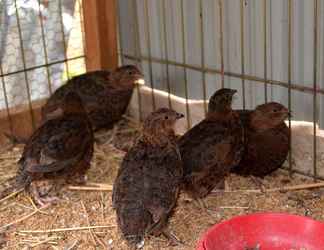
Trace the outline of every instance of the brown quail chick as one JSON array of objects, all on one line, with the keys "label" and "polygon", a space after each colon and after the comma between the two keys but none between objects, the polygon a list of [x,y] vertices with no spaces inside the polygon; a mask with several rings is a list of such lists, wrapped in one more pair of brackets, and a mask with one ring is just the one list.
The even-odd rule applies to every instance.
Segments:
[{"label": "brown quail chick", "polygon": [[[126,110],[132,96],[133,90],[136,85],[144,76],[136,66],[130,65],[118,67],[114,72],[102,70],[88,72],[78,76],[74,77],[54,92],[42,109],[41,113],[43,122],[47,120],[55,118],[61,115],[62,113],[61,105],[65,95],[68,92],[76,92],[81,98],[88,116],[92,125],[93,130],[96,131],[104,128],[107,129],[112,129],[117,122],[121,119]],[[5,133],[4,134],[12,144],[26,144],[28,139]]]},{"label": "brown quail chick", "polygon": [[232,169],[232,172],[237,174],[246,176],[250,175],[263,178],[264,177],[282,166],[287,157],[289,150],[289,129],[284,121],[289,116],[289,112],[287,108],[280,104],[275,102],[260,105],[254,110],[245,111],[241,110],[239,112],[244,128],[245,134],[245,151],[241,161],[238,166]]},{"label": "brown quail chick", "polygon": [[85,180],[85,175],[90,166],[90,162],[93,154],[93,132],[80,98],[75,92],[69,92],[64,98],[62,105],[63,115],[59,117],[47,121],[33,133],[25,145],[22,156],[18,162],[19,167],[16,176],[13,180],[11,186],[4,191],[0,193],[0,199],[12,192],[23,188],[31,193],[38,204],[43,205],[55,200],[55,197],[51,197],[47,194],[52,188],[56,188],[66,183],[83,183]]},{"label": "brown quail chick", "polygon": [[231,107],[233,95],[237,92],[235,90],[223,88],[215,92],[210,98],[209,103],[207,117],[187,132],[179,139],[178,143],[184,166],[184,190],[193,198],[206,208],[205,205],[201,199],[205,197],[216,187],[222,186],[225,178],[232,168],[240,161],[243,150],[243,129],[237,112],[233,111]]},{"label": "brown quail chick", "polygon": [[96,131],[103,128],[112,129],[115,123],[119,121],[126,110],[132,96],[133,90],[138,80],[142,79],[143,75],[137,67],[132,65],[128,65],[117,68],[114,72],[100,70],[86,73],[72,78],[67,83],[56,90],[49,99],[42,110],[42,116],[43,120],[51,119],[61,112],[59,108],[65,94],[66,93],[72,91],[77,93],[81,98],[93,128]]},{"label": "brown quail chick", "polygon": [[128,152],[123,160],[114,184],[112,201],[117,214],[117,219],[118,225],[123,235],[130,245],[137,248],[143,247],[145,235],[149,234],[170,236],[166,230],[167,221],[177,201],[182,175],[182,164],[173,128],[176,121],[184,116],[168,108],[162,108],[150,114],[144,122],[143,127],[142,135]]}]

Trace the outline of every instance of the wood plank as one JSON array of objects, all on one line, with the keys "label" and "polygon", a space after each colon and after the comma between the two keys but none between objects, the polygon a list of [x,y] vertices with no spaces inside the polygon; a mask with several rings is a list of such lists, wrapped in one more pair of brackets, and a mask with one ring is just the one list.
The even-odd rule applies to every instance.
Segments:
[{"label": "wood plank", "polygon": [[86,63],[87,71],[102,69],[115,69],[118,65],[117,36],[117,9],[116,0],[83,0],[83,9],[84,21],[85,39]]},{"label": "wood plank", "polygon": [[[9,109],[11,120],[11,125],[13,130],[13,134],[19,137],[28,138],[32,134],[33,130],[28,104],[24,105],[19,105],[13,108]],[[10,122],[7,114],[7,110],[0,110],[0,145],[8,143],[8,141],[4,134],[5,133],[11,134],[12,132],[10,128]],[[35,116],[36,129],[40,125],[41,121],[41,107],[45,104],[45,100],[40,100],[32,102],[33,109]]]}]

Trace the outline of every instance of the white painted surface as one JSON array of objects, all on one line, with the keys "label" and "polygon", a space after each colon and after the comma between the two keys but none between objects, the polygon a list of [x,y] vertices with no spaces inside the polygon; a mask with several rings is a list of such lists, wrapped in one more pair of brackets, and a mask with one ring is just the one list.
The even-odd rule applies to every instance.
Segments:
[{"label": "white painted surface", "polygon": [[[244,65],[246,74],[263,78],[265,56],[267,53],[267,79],[288,82],[288,0],[245,0],[244,11]],[[292,48],[292,82],[303,86],[314,87],[314,0],[293,0]],[[149,27],[152,56],[161,59],[166,59],[166,55],[164,42],[162,2],[164,1],[166,8],[166,15],[168,54],[168,59],[180,63],[184,62],[181,20],[181,0],[148,0],[149,16]],[[312,173],[313,165],[313,94],[292,90],[291,107],[293,115],[292,132],[292,151],[293,167],[302,171]],[[122,44],[123,52],[134,56],[138,54],[148,57],[148,50],[144,4],[146,0],[119,0],[120,5]],[[223,0],[223,24],[224,66],[226,71],[241,73],[241,49],[240,0]],[[202,7],[205,66],[214,69],[221,69],[219,8],[218,0],[202,0]],[[185,39],[186,63],[195,66],[201,66],[202,45],[200,36],[201,32],[199,16],[199,0],[183,0],[185,17]],[[318,59],[317,74],[317,86],[324,89],[324,61],[323,57],[324,41],[324,0],[318,0],[318,40],[317,55]],[[143,61],[142,65],[147,82],[152,82],[155,87],[162,90],[167,90],[166,66],[161,64],[153,63],[153,79],[150,78],[148,61]],[[246,101],[247,108],[252,108],[264,102],[265,91],[264,84],[251,81],[245,81]],[[189,98],[199,100],[203,99],[202,82],[202,72],[187,69]],[[172,93],[177,96],[185,97],[184,84],[184,71],[182,67],[169,66],[170,82]],[[288,105],[288,89],[280,86],[268,85],[268,99]],[[324,178],[324,136],[322,130],[317,130],[317,164],[320,175]],[[242,80],[234,77],[225,77],[225,86],[238,89],[239,97],[234,104],[234,108],[242,108]],[[221,86],[220,75],[206,74],[207,98],[217,89]],[[203,118],[203,107],[201,103],[190,102],[191,122],[194,124]],[[142,95],[141,101],[144,115],[152,110],[151,91],[142,87]],[[156,91],[156,106],[168,106],[167,94]],[[323,104],[324,99],[318,94],[317,108],[320,120],[320,127],[324,125]],[[185,99],[172,98],[173,107],[186,114]],[[136,50],[135,29],[136,11],[138,15],[140,50]],[[266,53],[264,49],[264,2],[267,2],[266,38]],[[131,105],[131,111],[135,116],[139,112],[136,94]],[[184,120],[179,126],[183,129],[187,128]],[[135,63],[130,60],[125,60],[125,63]]]},{"label": "white painted surface", "polygon": [[[267,41],[267,78],[287,82],[288,78],[288,1],[280,0],[245,0],[244,13],[244,35],[245,73],[253,76],[264,77],[264,2],[267,2]],[[313,49],[314,1],[297,0],[293,2],[292,49],[292,82],[301,85],[312,87],[314,76],[313,72],[314,56]],[[166,16],[168,55],[170,61],[183,62],[181,26],[181,0],[148,0],[149,16],[149,27],[152,57],[165,59],[162,2],[165,1],[166,11]],[[144,56],[148,56],[148,49],[144,5],[146,0],[119,0],[120,5],[122,42],[123,52],[133,55],[139,53]],[[241,73],[241,41],[240,18],[240,0],[223,0],[224,61],[225,71]],[[210,68],[221,69],[220,44],[219,11],[218,0],[202,0],[202,7],[205,65]],[[201,66],[201,47],[199,13],[199,0],[184,0],[186,62],[191,65]],[[313,121],[313,94],[292,90],[292,109],[295,119]],[[323,88],[324,66],[323,60],[324,34],[323,29],[324,13],[324,0],[319,0],[318,39],[317,55],[318,59],[317,82],[319,87]],[[163,90],[167,90],[166,65],[153,63],[153,79],[150,78],[148,61],[143,61],[142,65],[148,82],[152,82],[155,87]],[[258,83],[251,81],[245,81],[246,89],[246,100],[247,108],[252,108],[265,101],[264,96],[265,89],[263,83]],[[203,99],[203,92],[202,75],[200,71],[187,70],[188,86],[189,97],[193,99]],[[181,67],[169,66],[170,82],[172,93],[184,97],[184,72]],[[268,99],[288,105],[288,88],[268,85]],[[236,104],[236,109],[242,107],[242,80],[234,77],[225,77],[225,86],[238,89],[240,96]],[[207,98],[220,86],[220,75],[206,74]],[[136,11],[138,15],[140,50],[136,52],[135,31]],[[324,119],[321,108],[323,99],[319,96],[317,105],[321,120]],[[134,8],[136,1],[137,9]]]}]

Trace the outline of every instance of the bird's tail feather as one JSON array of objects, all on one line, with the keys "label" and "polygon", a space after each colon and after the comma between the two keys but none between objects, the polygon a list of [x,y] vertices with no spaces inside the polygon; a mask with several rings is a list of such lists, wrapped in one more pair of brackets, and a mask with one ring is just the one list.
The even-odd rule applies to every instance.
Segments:
[{"label": "bird's tail feather", "polygon": [[77,164],[78,160],[79,162],[82,155],[82,153],[71,159],[63,161],[56,162],[49,164],[42,164],[34,165],[28,168],[27,171],[30,173],[47,173],[56,172],[65,169],[69,168],[69,167],[74,165]]}]

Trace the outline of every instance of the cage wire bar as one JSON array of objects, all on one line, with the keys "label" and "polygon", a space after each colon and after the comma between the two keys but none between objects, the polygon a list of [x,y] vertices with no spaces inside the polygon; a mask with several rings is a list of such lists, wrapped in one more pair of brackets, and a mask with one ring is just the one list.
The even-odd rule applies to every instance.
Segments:
[{"label": "cage wire bar", "polygon": [[[138,50],[135,56],[129,53],[125,53],[120,45],[120,58],[132,60],[139,62],[145,62],[149,64],[150,74],[150,79],[152,82],[153,76],[152,64],[155,63],[165,65],[167,70],[167,88],[168,94],[170,97],[169,66],[182,67],[184,76],[184,89],[187,124],[189,129],[191,126],[191,120],[189,102],[187,70],[194,70],[202,73],[202,79],[204,91],[203,95],[206,102],[206,89],[205,78],[207,73],[221,76],[221,87],[224,87],[224,76],[231,77],[241,80],[242,87],[243,109],[246,109],[246,81],[251,81],[264,86],[264,98],[266,103],[268,100],[268,85],[280,86],[287,89],[288,97],[288,108],[291,112],[292,104],[291,96],[293,90],[298,92],[311,93],[313,97],[313,173],[307,173],[293,168],[291,151],[288,158],[289,167],[282,167],[290,172],[290,174],[296,173],[312,177],[316,180],[320,179],[323,180],[323,177],[318,176],[317,165],[317,154],[316,150],[317,146],[316,133],[318,117],[317,102],[317,94],[324,94],[324,90],[317,86],[318,61],[319,57],[317,53],[318,41],[318,32],[319,4],[318,0],[313,0],[314,4],[314,29],[313,34],[314,38],[313,49],[314,57],[313,80],[313,87],[305,86],[301,83],[292,81],[293,53],[292,49],[293,45],[293,13],[294,9],[292,0],[287,0],[288,4],[287,17],[288,15],[288,40],[287,44],[288,48],[288,64],[287,81],[281,80],[270,79],[268,75],[268,47],[267,36],[268,13],[267,0],[262,1],[263,7],[263,25],[262,23],[263,35],[264,71],[262,77],[246,73],[245,68],[245,24],[245,10],[246,0],[240,0],[240,37],[241,73],[225,70],[224,65],[224,55],[223,6],[224,0],[218,0],[216,6],[216,13],[218,13],[219,31],[218,35],[220,59],[220,68],[213,68],[205,66],[204,30],[202,2],[203,1],[199,0],[200,27],[201,59],[201,65],[199,66],[187,63],[186,34],[186,28],[184,4],[184,0],[180,0],[180,19],[182,46],[182,62],[169,60],[168,51],[166,21],[166,7],[165,0],[162,1],[162,17],[163,26],[165,58],[159,58],[151,55],[151,44],[149,32],[149,9],[147,5],[147,0],[144,0],[144,11],[146,43],[148,53],[148,57],[142,54],[141,50]],[[291,117],[288,118],[288,126],[291,132]],[[289,137],[289,146],[291,150],[291,137]],[[136,9],[136,13],[135,20],[139,18]],[[151,87],[155,88],[151,81]],[[136,42],[139,43],[139,38]],[[152,93],[154,96],[154,89]]]},{"label": "cage wire bar", "polygon": [[[163,27],[164,41],[165,57],[168,62],[168,47],[167,34],[166,17],[166,6],[165,1],[162,1],[162,9]],[[167,62],[166,67],[167,87],[168,93],[168,104],[169,108],[172,108],[171,95],[170,81],[169,74],[169,65]]]},{"label": "cage wire bar", "polygon": [[[199,10],[200,28],[200,34],[201,52],[201,67],[204,68],[205,66],[205,58],[204,39],[204,24],[203,5],[202,0],[200,0],[199,3]],[[206,75],[203,71],[202,74],[202,82],[203,92],[204,106],[203,104],[204,110],[204,114],[206,117],[207,111],[207,102],[206,83]]]},{"label": "cage wire bar", "polygon": [[29,111],[31,116],[32,126],[33,130],[34,130],[36,126],[35,121],[35,116],[32,105],[30,90],[29,86],[29,82],[27,73],[26,68],[26,59],[25,54],[24,45],[22,37],[22,32],[20,22],[20,18],[18,9],[17,4],[17,0],[14,0],[15,10],[16,17],[18,30],[19,36],[20,46],[22,57],[22,61],[23,65],[24,75],[26,87],[27,96],[28,100]]},{"label": "cage wire bar", "polygon": [[225,85],[224,70],[224,44],[223,34],[224,36],[223,29],[223,7],[222,0],[218,0],[219,10],[219,21],[220,35],[219,40],[220,38],[220,48],[221,72],[220,70],[221,76],[221,86],[223,89]]},{"label": "cage wire bar", "polygon": [[[38,7],[39,17],[41,28],[41,33],[43,49],[44,53],[45,61],[46,66],[49,62],[48,59],[47,48],[45,36],[43,20],[43,16],[41,12],[41,4],[40,0],[38,0]],[[46,69],[47,78],[50,95],[52,94],[52,87],[51,83],[49,67],[45,67]]]},{"label": "cage wire bar", "polygon": [[[135,18],[135,33],[134,31],[135,37],[135,52],[137,56],[140,55],[140,44],[139,31],[139,27],[138,20],[139,19]],[[141,93],[139,89],[139,85],[136,85],[138,97],[139,113],[139,117],[141,122],[143,119],[141,109],[142,111],[141,94]],[[138,16],[137,9],[137,1],[133,1],[133,5],[134,17],[136,17]],[[139,61],[137,61],[137,66],[140,66],[141,62]]]},{"label": "cage wire bar", "polygon": [[[291,87],[292,69],[292,20],[292,15],[293,11],[292,0],[288,0],[288,108],[290,112],[291,110]],[[289,170],[290,176],[292,173],[292,163],[291,142],[292,144],[291,136],[291,132],[289,135],[289,152],[288,156]],[[289,131],[291,131],[291,114],[288,118],[288,123]]]},{"label": "cage wire bar", "polygon": [[[188,88],[187,69],[186,67],[183,67],[184,73],[185,94],[186,102],[186,112],[187,122],[188,130],[191,126],[191,115],[189,105],[188,96],[189,98]],[[183,64],[186,64],[186,48],[185,31],[185,27],[184,8],[184,0],[181,0],[181,26],[182,36],[183,60]]]},{"label": "cage wire bar", "polygon": [[313,94],[313,167],[314,179],[316,180],[318,175],[317,174],[317,144],[316,131],[317,127],[316,123],[318,119],[317,118],[317,56],[317,48],[318,40],[317,42],[318,36],[318,0],[314,0],[314,46],[314,50],[313,55],[314,59],[314,63],[313,68],[314,66],[313,78],[314,76],[313,83],[313,89],[314,87]]},{"label": "cage wire bar", "polygon": [[[61,32],[63,44],[64,52],[65,60],[67,57],[67,48],[65,36],[64,27],[63,19],[62,4],[62,0],[59,0],[58,4],[59,6],[60,18]],[[67,78],[67,79],[71,78],[69,76],[69,67],[68,62],[66,59],[65,63]]]},{"label": "cage wire bar", "polygon": [[[9,122],[9,125],[10,133],[13,134],[13,127],[12,118],[10,112],[8,99],[6,87],[6,84],[3,76],[1,76],[1,81],[4,94],[5,105],[6,109],[7,118]],[[3,75],[3,72],[2,61],[0,61],[0,74]]]},{"label": "cage wire bar", "polygon": [[[169,60],[169,61],[160,58],[144,56],[143,55],[137,56],[132,55],[127,53],[120,53],[120,55],[127,59],[135,61],[147,61],[151,60],[153,62],[161,64],[167,64],[174,66],[183,67],[187,69],[191,69],[197,71],[214,74],[237,78],[242,80],[242,79],[255,82],[264,85],[265,81],[268,84],[279,86],[287,88],[289,87],[289,83],[284,81],[277,80],[271,79],[263,79],[265,78],[247,74],[237,73],[229,71],[224,71],[223,73],[221,69],[215,69],[208,67],[203,68],[195,65],[185,63],[181,63],[174,61]],[[310,93],[315,92],[313,87],[304,86],[299,83],[291,83],[291,89],[301,92]],[[317,93],[324,94],[324,89],[317,88],[316,91]]]},{"label": "cage wire bar", "polygon": [[264,42],[263,46],[264,54],[264,77],[265,81],[264,85],[265,103],[269,102],[268,101],[268,97],[267,84],[266,79],[267,81],[267,66],[268,68],[267,61],[267,0],[264,0],[263,3],[263,29],[264,39],[263,37]]},{"label": "cage wire bar", "polygon": [[30,67],[26,67],[26,69],[19,70],[13,71],[6,73],[0,72],[0,77],[5,77],[14,75],[22,73],[31,71],[42,68],[53,66],[59,64],[68,62],[80,59],[85,58],[85,55],[81,55],[79,56],[71,57],[64,59],[60,60],[56,60],[52,62]]},{"label": "cage wire bar", "polygon": [[[145,24],[146,24],[144,29],[145,31],[145,35],[147,44],[148,53],[149,71],[150,80],[151,88],[151,93],[153,109],[154,110],[156,109],[156,105],[154,91],[154,86],[153,73],[152,62],[151,57],[152,59],[151,47],[150,28],[149,21],[149,17],[148,0],[144,0],[144,14]],[[136,19],[138,19],[138,16],[136,16]],[[167,61],[166,59],[166,63],[167,65]]]},{"label": "cage wire bar", "polygon": [[[36,126],[34,109],[33,106],[33,102],[31,96],[30,82],[28,78],[28,72],[43,68],[45,68],[49,93],[52,94],[53,91],[50,73],[50,67],[55,65],[64,63],[66,68],[67,77],[69,78],[69,62],[80,59],[84,59],[85,57],[84,50],[81,55],[70,57],[67,56],[67,45],[66,38],[64,30],[63,15],[62,4],[61,0],[59,0],[59,12],[61,31],[63,45],[64,51],[64,59],[60,60],[55,60],[50,63],[48,56],[48,44],[46,43],[44,22],[43,21],[43,14],[41,8],[41,0],[37,0],[38,2],[38,16],[40,24],[41,34],[41,43],[43,47],[44,58],[45,64],[39,64],[31,67],[27,67],[24,42],[22,36],[22,29],[18,5],[16,0],[14,0],[15,14],[17,23],[20,51],[22,58],[22,69],[6,72],[3,71],[3,62],[0,62],[0,75],[4,98],[5,105],[5,109],[9,123],[10,133],[14,134],[13,123],[10,104],[8,98],[8,94],[6,86],[5,77],[6,77],[23,73],[25,81],[26,86],[28,111],[30,114],[32,125],[32,129],[34,130]],[[76,1],[75,4],[79,3],[80,14],[80,23],[81,31],[83,31],[83,24],[82,5],[80,1]],[[83,35],[82,37],[82,44],[84,49]]]},{"label": "cage wire bar", "polygon": [[[241,1],[240,6],[240,39],[241,45],[240,43],[241,49],[240,47],[241,53],[241,74],[244,75],[245,73],[245,58],[244,45],[245,47],[244,40],[244,14],[245,0],[239,0]],[[242,88],[243,110],[245,110],[246,106],[246,101],[245,84],[245,80],[246,79],[242,78]]]}]

